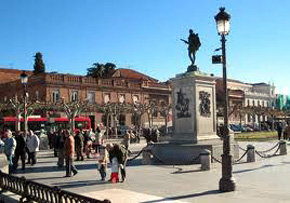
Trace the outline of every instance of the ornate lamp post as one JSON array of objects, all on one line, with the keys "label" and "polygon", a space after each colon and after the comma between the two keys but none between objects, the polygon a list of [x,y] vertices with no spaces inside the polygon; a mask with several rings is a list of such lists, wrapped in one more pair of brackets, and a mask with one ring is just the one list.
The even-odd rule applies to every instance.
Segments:
[{"label": "ornate lamp post", "polygon": [[22,87],[23,85],[23,91],[24,107],[24,131],[26,135],[28,131],[28,124],[27,119],[28,121],[27,114],[27,91],[28,75],[24,72],[26,71],[23,71],[20,76]]},{"label": "ornate lamp post", "polygon": [[218,34],[221,35],[222,49],[222,53],[223,75],[223,82],[224,94],[225,98],[224,99],[224,127],[223,144],[222,167],[222,178],[220,179],[219,186],[219,190],[223,192],[227,192],[236,190],[235,189],[235,182],[232,176],[232,157],[230,153],[230,139],[228,127],[228,97],[227,84],[226,61],[226,48],[225,46],[226,40],[225,36],[229,34],[230,28],[230,18],[231,16],[227,13],[225,12],[225,8],[220,8],[220,12],[215,16],[215,19],[217,27]]}]

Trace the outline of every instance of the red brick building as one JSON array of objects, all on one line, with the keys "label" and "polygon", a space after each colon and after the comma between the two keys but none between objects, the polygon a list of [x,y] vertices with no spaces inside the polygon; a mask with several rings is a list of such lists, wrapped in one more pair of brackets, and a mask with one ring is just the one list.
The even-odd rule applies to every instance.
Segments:
[{"label": "red brick building", "polygon": [[[169,84],[161,83],[155,79],[131,69],[117,69],[109,79],[98,79],[79,75],[75,75],[55,73],[47,73],[35,74],[31,71],[24,71],[29,75],[27,88],[30,100],[36,100],[47,103],[47,104],[59,102],[63,100],[66,102],[77,101],[83,101],[87,100],[90,103],[104,104],[107,102],[118,102],[135,103],[133,102],[145,103],[153,100],[158,104],[164,103],[169,105],[171,102],[171,88]],[[20,83],[19,77],[22,72],[21,70],[0,68],[0,100],[5,101],[16,96],[20,99],[23,95],[23,89]],[[92,126],[95,126],[102,121],[102,114],[97,112],[82,113],[82,115],[91,117]],[[131,125],[131,115],[129,114],[123,116],[123,123],[126,125]],[[156,123],[163,122],[165,121],[157,116]],[[60,112],[60,116],[65,116],[64,113]],[[146,123],[146,117],[141,119]],[[42,114],[46,114],[46,112],[42,112]]]}]

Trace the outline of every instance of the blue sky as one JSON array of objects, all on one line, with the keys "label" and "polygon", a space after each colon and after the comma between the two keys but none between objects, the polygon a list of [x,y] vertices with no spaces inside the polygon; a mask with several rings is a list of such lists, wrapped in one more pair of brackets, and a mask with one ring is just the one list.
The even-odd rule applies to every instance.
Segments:
[{"label": "blue sky", "polygon": [[289,87],[290,20],[290,1],[286,0],[245,0],[241,1],[235,0],[148,0],[144,1],[138,0],[27,0],[0,0],[0,67],[10,67],[22,69],[32,69],[34,61],[33,55],[38,51],[43,53],[45,63],[48,71],[56,71],[65,73],[84,74],[93,62],[107,63],[112,62],[121,68],[132,68],[152,76],[162,81],[172,78],[175,74],[184,72],[189,64],[186,45],[178,39],[188,37],[188,30],[191,28],[198,33],[202,44],[198,53],[196,62],[200,70],[220,76],[222,75],[221,65],[211,65],[211,57],[214,49],[220,47],[220,39],[217,34],[214,18],[220,6],[225,6],[227,11],[232,15],[231,24],[231,32],[227,39],[228,77],[246,82],[274,82],[280,92],[289,94]]}]

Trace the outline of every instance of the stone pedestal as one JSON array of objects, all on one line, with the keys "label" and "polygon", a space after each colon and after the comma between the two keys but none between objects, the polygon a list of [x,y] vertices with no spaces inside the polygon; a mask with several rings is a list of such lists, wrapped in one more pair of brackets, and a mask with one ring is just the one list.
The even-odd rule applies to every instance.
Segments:
[{"label": "stone pedestal", "polygon": [[198,71],[194,71],[178,75],[173,79],[173,89],[172,93],[173,103],[173,130],[174,130],[172,142],[175,143],[198,143],[199,141],[211,139],[220,139],[216,134],[216,101],[215,82],[215,78],[212,77]]},{"label": "stone pedestal", "polygon": [[[172,97],[173,105],[173,137],[166,143],[157,143],[152,147],[152,151],[158,159],[167,164],[185,164],[200,163],[200,159],[196,159],[202,151],[207,150],[211,151],[212,156],[220,160],[223,152],[223,141],[216,134],[216,103],[215,78],[199,71],[194,71],[178,75],[172,79],[173,85]],[[231,136],[231,149],[234,158],[237,159],[239,155],[238,147]]]}]

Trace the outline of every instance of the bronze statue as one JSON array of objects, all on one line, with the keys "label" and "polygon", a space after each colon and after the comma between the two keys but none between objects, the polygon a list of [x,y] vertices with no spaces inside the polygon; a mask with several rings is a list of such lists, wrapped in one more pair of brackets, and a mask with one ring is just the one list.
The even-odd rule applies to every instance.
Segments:
[{"label": "bronze statue", "polygon": [[188,41],[181,39],[181,40],[187,44],[188,44],[188,55],[192,64],[190,65],[193,66],[194,66],[195,61],[196,57],[195,56],[196,52],[199,48],[201,46],[201,42],[200,41],[197,33],[195,34],[191,28],[189,31],[189,34]]}]

